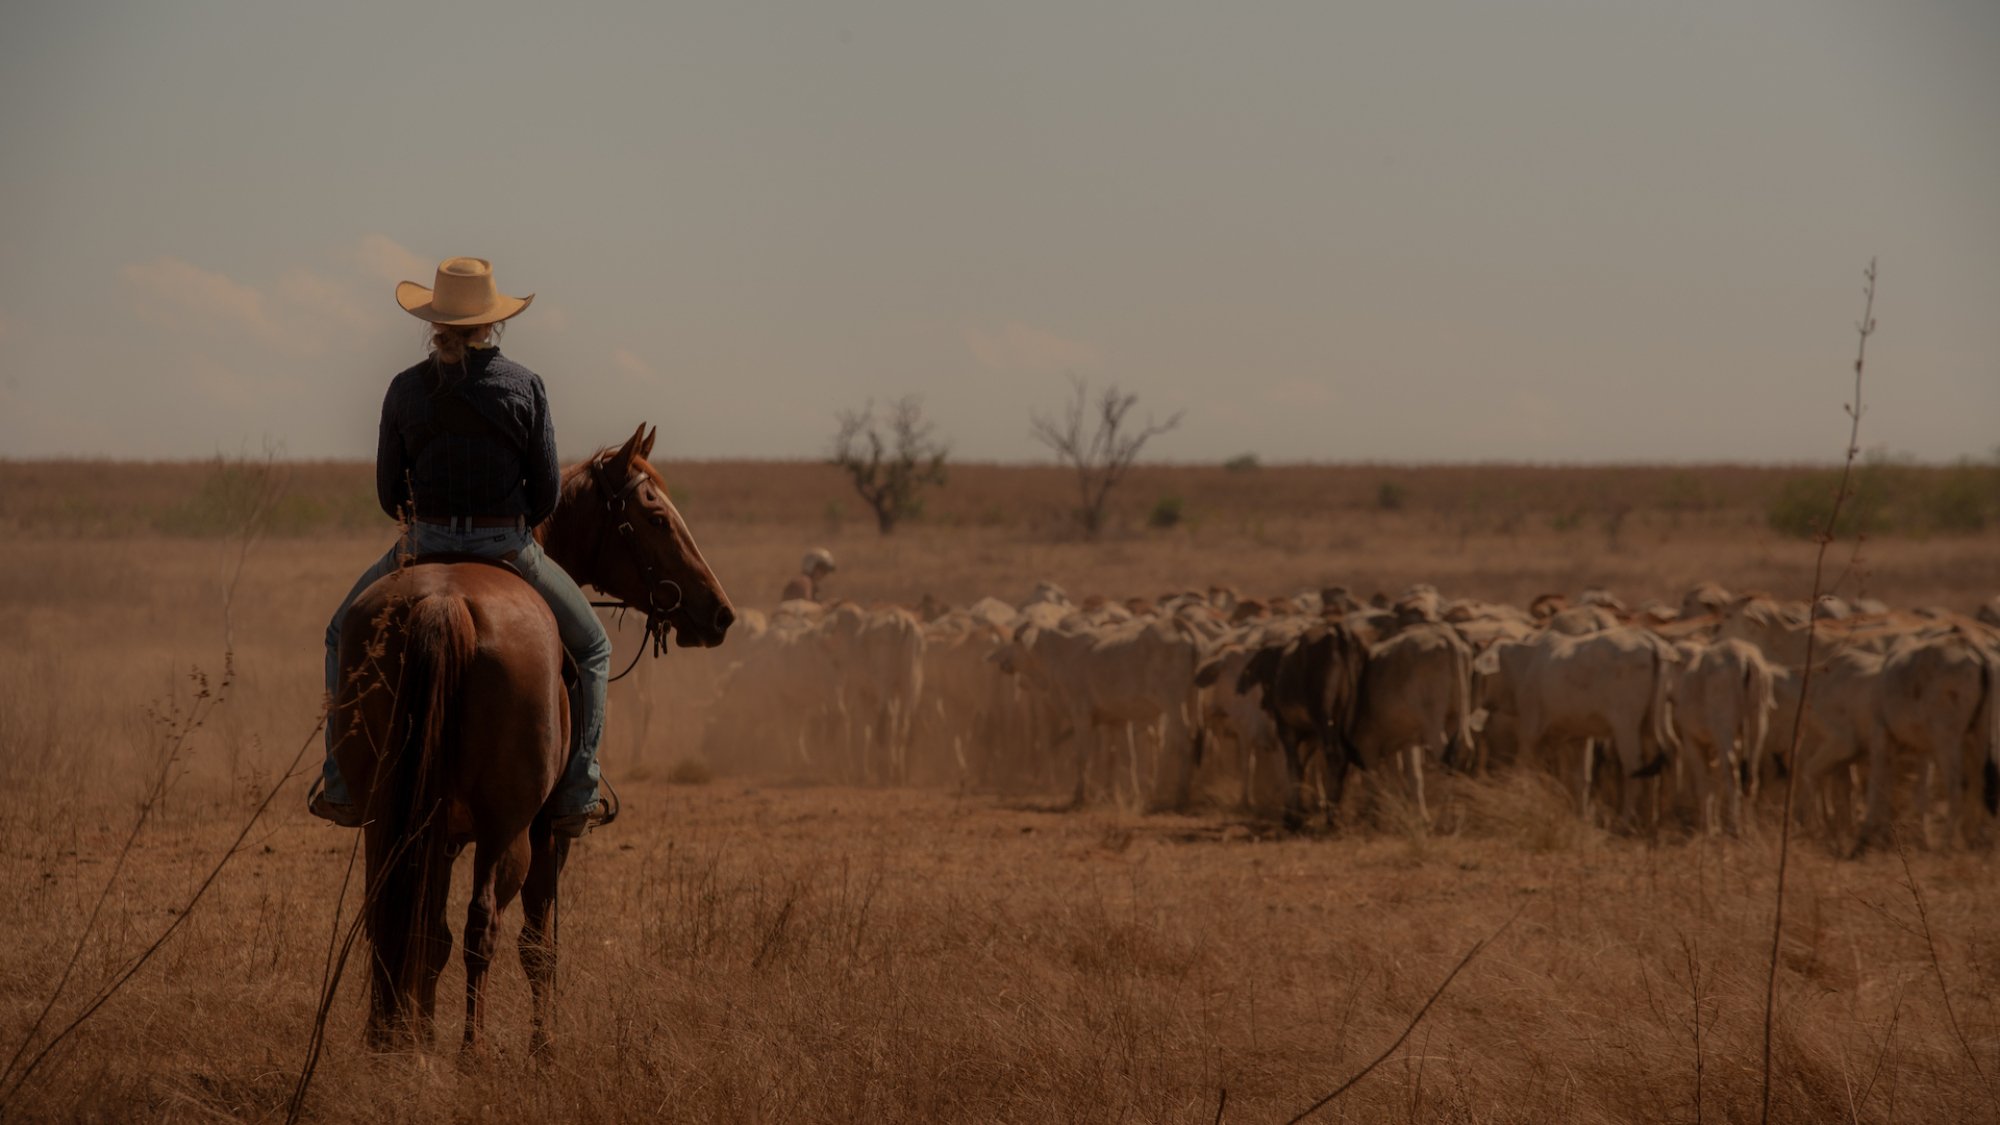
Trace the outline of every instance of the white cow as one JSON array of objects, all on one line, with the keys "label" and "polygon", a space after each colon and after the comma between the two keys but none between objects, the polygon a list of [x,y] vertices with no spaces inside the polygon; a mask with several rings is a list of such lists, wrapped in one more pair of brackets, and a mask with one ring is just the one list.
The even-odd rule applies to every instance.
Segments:
[{"label": "white cow", "polygon": [[854,773],[863,779],[901,783],[908,779],[911,728],[923,694],[925,638],[921,622],[909,611],[896,607],[867,611],[848,603],[831,610],[817,631],[828,647],[839,676],[847,725],[845,744]]},{"label": "white cow", "polygon": [[1024,676],[1033,689],[1045,693],[1064,720],[1073,745],[1076,767],[1074,800],[1079,806],[1085,801],[1089,771],[1107,733],[1129,741],[1134,727],[1158,729],[1164,752],[1162,775],[1152,787],[1142,782],[1136,752],[1129,764],[1135,797],[1177,805],[1185,802],[1196,747],[1194,678],[1201,654],[1200,637],[1184,624],[1172,618],[1153,621],[1135,621],[1103,632],[1066,626],[1055,630],[1026,625],[998,656],[1003,669]]},{"label": "white cow", "polygon": [[1926,774],[1920,816],[1929,816],[1929,797],[1942,796],[1946,805],[1945,838],[1967,839],[1977,834],[1979,819],[1973,797],[1975,787],[1982,791],[1989,814],[2000,799],[2000,766],[1994,757],[2000,750],[2000,700],[1995,699],[1995,669],[2000,657],[1973,631],[1952,627],[1906,636],[1892,645],[1881,667],[1881,730],[1885,736],[1870,755],[1869,804],[1863,839],[1880,833],[1888,824],[1894,768],[1892,758],[1897,752],[1916,757]]},{"label": "white cow", "polygon": [[774,614],[765,629],[732,640],[730,650],[740,658],[723,679],[717,702],[709,714],[702,738],[702,756],[713,763],[741,768],[819,769],[831,764],[820,761],[819,749],[845,727],[839,675],[827,647],[817,642],[815,625],[799,616]]},{"label": "white cow", "polygon": [[[1621,773],[1621,824],[1636,823],[1638,780],[1656,776],[1677,747],[1668,717],[1669,669],[1677,658],[1667,643],[1641,630],[1623,627],[1582,636],[1546,633],[1527,643],[1500,642],[1481,656],[1474,666],[1484,673],[1499,672],[1508,697],[1492,700],[1497,709],[1510,711],[1517,717],[1520,752],[1525,757],[1580,750],[1580,770],[1576,776],[1580,815],[1590,816],[1594,761],[1590,739],[1609,740]],[[1553,759],[1559,775],[1564,772],[1560,757]]]},{"label": "white cow", "polygon": [[983,785],[996,782],[1002,766],[1000,752],[1009,731],[1015,730],[1014,681],[1003,675],[990,657],[1011,635],[988,618],[969,611],[953,611],[925,626],[923,696],[913,738],[926,757],[951,762],[959,778]]},{"label": "white cow", "polygon": [[1731,639],[1705,645],[1686,641],[1676,646],[1681,658],[1673,679],[1674,720],[1704,831],[1713,832],[1722,827],[1733,834],[1740,831],[1745,777],[1749,779],[1753,798],[1772,711],[1775,707],[1773,671],[1758,649],[1747,642]]},{"label": "white cow", "polygon": [[1351,738],[1365,768],[1373,769],[1379,761],[1394,761],[1404,781],[1405,794],[1424,823],[1429,820],[1424,791],[1425,762],[1472,767],[1470,683],[1471,651],[1450,625],[1433,622],[1410,625],[1394,636],[1370,647]]}]

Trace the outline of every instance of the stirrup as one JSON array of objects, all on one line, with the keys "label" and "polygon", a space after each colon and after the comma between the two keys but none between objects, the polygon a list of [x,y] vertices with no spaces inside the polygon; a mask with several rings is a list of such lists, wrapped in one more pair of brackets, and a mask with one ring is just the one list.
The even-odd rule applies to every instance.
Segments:
[{"label": "stirrup", "polygon": [[600,775],[600,785],[603,791],[598,801],[605,807],[603,818],[597,822],[597,827],[607,826],[617,819],[622,806],[615,788],[608,779]]},{"label": "stirrup", "polygon": [[602,790],[593,807],[588,810],[553,818],[549,824],[554,834],[574,839],[583,837],[591,831],[608,825],[617,819],[621,806],[615,790],[608,781],[600,777],[599,785]]},{"label": "stirrup", "polygon": [[310,814],[344,828],[359,828],[364,824],[359,807],[352,805],[339,805],[326,800],[324,793],[324,777],[314,779],[308,790],[308,810]]}]

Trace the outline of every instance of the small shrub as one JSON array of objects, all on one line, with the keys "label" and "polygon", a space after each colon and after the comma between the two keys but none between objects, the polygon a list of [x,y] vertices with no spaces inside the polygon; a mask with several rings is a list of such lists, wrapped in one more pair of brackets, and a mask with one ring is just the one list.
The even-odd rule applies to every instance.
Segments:
[{"label": "small shrub", "polygon": [[1662,490],[1661,505],[1668,512],[1683,513],[1704,511],[1714,504],[1707,488],[1699,477],[1689,472],[1676,472],[1667,478]]},{"label": "small shrub", "polygon": [[1165,496],[1156,501],[1147,518],[1147,525],[1152,528],[1164,530],[1178,526],[1184,518],[1184,507],[1182,499],[1176,496]]},{"label": "small shrub", "polygon": [[1962,466],[1941,477],[1929,491],[1922,504],[1924,521],[1930,530],[1948,533],[1969,533],[1981,531],[1986,527],[2000,492],[2000,473],[1969,466]]},{"label": "small shrub", "polygon": [[1230,458],[1223,462],[1222,466],[1225,471],[1233,473],[1245,473],[1257,471],[1262,466],[1259,459],[1254,453],[1243,453]]},{"label": "small shrub", "polygon": [[1832,506],[1837,478],[1830,479],[1824,473],[1787,481],[1768,506],[1766,515],[1768,527],[1782,534],[1797,538],[1811,538],[1822,531]]},{"label": "small shrub", "polygon": [[[1798,538],[1811,538],[1824,531],[1841,483],[1839,472],[1819,472],[1787,481],[1767,508],[1767,525],[1777,532]],[[1857,470],[1849,482],[1850,493],[1841,504],[1838,525],[1830,529],[1835,537],[1878,534],[1892,526],[1887,495],[1891,482],[1882,466],[1868,466]]]},{"label": "small shrub", "polygon": [[1377,508],[1384,511],[1399,511],[1404,508],[1407,498],[1407,490],[1401,483],[1393,481],[1382,481],[1378,487],[1376,501]]},{"label": "small shrub", "polygon": [[258,533],[297,535],[316,530],[331,519],[327,506],[312,499],[289,493],[289,468],[269,453],[263,461],[250,457],[216,457],[195,494],[153,517],[154,528],[164,535],[203,538],[243,534],[253,527]]},{"label": "small shrub", "polygon": [[1558,532],[1567,532],[1575,530],[1582,525],[1584,514],[1582,510],[1573,510],[1557,513],[1551,516],[1549,522],[1551,529]]}]

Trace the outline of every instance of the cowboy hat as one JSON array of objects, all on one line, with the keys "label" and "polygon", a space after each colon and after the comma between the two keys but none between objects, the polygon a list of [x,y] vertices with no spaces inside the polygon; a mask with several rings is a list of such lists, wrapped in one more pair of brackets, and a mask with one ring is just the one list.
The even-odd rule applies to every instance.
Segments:
[{"label": "cowboy hat", "polygon": [[519,298],[500,294],[496,289],[489,260],[471,257],[455,257],[444,260],[437,268],[434,288],[426,288],[412,281],[403,281],[397,285],[396,299],[404,310],[421,319],[438,324],[461,326],[485,325],[504,321],[523,311],[533,300],[534,294]]}]

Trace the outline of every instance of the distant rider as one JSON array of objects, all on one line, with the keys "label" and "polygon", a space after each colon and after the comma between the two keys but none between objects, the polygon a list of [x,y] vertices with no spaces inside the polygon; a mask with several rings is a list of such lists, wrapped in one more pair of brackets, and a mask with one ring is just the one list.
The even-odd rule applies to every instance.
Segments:
[{"label": "distant rider", "polygon": [[796,600],[819,601],[821,580],[836,569],[833,557],[826,548],[813,548],[804,555],[801,565],[801,572],[789,579],[780,598],[787,601]]}]

